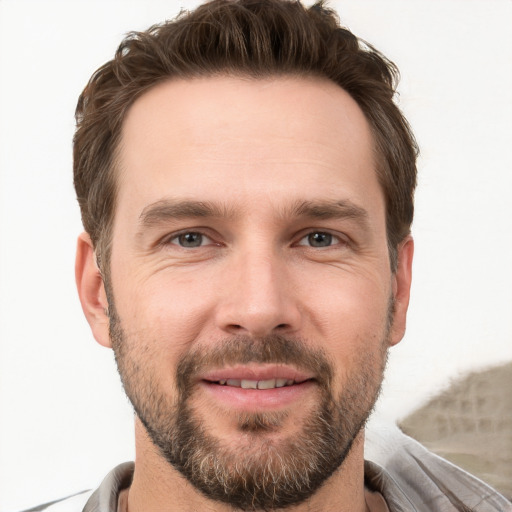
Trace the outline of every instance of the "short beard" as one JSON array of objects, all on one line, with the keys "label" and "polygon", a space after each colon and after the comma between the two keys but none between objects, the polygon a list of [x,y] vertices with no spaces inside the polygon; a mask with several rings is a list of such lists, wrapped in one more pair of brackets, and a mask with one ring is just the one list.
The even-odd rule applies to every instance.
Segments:
[{"label": "short beard", "polygon": [[[242,511],[277,510],[301,503],[311,497],[332,474],[341,467],[359,433],[366,423],[379,394],[386,362],[390,322],[379,353],[361,352],[343,389],[337,397],[332,395],[333,366],[322,351],[314,351],[301,340],[274,335],[255,340],[249,337],[235,337],[219,342],[215,350],[199,347],[185,355],[178,364],[176,374],[177,398],[170,397],[168,391],[163,390],[151,370],[151,347],[142,343],[148,341],[127,338],[115,313],[111,309],[111,336],[117,364],[125,390],[149,436],[164,458],[207,498],[226,503]],[[206,369],[248,363],[290,364],[315,375],[319,396],[318,403],[302,421],[302,428],[295,435],[276,441],[269,434],[278,430],[291,412],[245,413],[238,416],[239,436],[247,441],[243,446],[231,447],[215,437],[214,426],[199,417],[194,408],[195,378]]]}]

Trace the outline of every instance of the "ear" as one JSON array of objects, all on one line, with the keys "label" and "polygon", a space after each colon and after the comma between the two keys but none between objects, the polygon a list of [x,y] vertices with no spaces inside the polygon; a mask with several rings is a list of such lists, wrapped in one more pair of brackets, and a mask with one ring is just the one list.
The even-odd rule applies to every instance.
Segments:
[{"label": "ear", "polygon": [[392,288],[395,301],[390,345],[394,345],[401,341],[405,333],[406,327],[406,319],[410,296],[410,290],[412,278],[412,265],[414,249],[414,242],[411,236],[407,236],[399,245],[398,250],[398,261],[396,273],[392,277]]},{"label": "ear", "polygon": [[82,233],[78,238],[76,255],[75,270],[75,275],[78,292],[83,311],[90,326],[93,334],[97,342],[106,347],[111,347],[109,332],[108,303],[106,295],[102,276],[96,262],[92,241],[87,233]]}]

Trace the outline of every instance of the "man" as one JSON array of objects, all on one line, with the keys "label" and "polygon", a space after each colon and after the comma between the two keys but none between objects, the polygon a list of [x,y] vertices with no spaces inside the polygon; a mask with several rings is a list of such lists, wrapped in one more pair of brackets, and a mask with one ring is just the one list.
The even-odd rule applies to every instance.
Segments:
[{"label": "man", "polygon": [[127,37],[112,60],[95,73],[79,100],[74,145],[75,185],[86,232],[78,240],[76,272],[78,289],[85,314],[98,343],[113,348],[125,390],[136,411],[136,462],[115,468],[98,490],[59,503],[46,510],[193,511],[262,510],[318,511],[443,510],[511,510],[506,501],[479,481],[429,454],[410,441],[385,440],[383,451],[393,448],[384,468],[364,459],[364,426],[380,391],[388,348],[399,342],[404,334],[411,279],[413,243],[410,233],[416,177],[416,146],[408,125],[393,101],[396,71],[392,63],[339,25],[334,14],[319,3],[306,10],[301,4],[278,0],[217,0],[169,23]]}]

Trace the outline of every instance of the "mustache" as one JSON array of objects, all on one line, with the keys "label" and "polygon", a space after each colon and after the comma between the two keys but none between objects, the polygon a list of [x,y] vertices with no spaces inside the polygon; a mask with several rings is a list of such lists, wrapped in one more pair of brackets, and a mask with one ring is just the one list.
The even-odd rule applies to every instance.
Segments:
[{"label": "mustache", "polygon": [[289,337],[277,334],[273,334],[259,338],[241,335],[220,340],[214,347],[202,346],[196,348],[184,356],[178,364],[176,372],[176,382],[180,392],[187,393],[190,389],[191,382],[200,374],[212,369],[251,363],[291,365],[302,371],[314,374],[320,386],[329,388],[333,377],[333,367],[323,350],[310,348],[302,339]]}]

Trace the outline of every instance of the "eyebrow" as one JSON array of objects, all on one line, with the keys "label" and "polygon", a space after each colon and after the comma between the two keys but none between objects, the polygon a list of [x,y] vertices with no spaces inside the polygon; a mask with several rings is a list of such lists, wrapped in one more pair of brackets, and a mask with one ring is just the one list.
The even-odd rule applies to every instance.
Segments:
[{"label": "eyebrow", "polygon": [[292,214],[298,217],[303,217],[322,220],[333,219],[347,219],[354,220],[366,228],[369,224],[369,214],[365,209],[349,200],[341,200],[337,201],[302,201],[295,204],[292,210]]},{"label": "eyebrow", "polygon": [[[145,207],[139,216],[139,229],[138,234],[142,234],[144,230],[174,220],[198,218],[217,218],[232,219],[236,217],[235,210],[222,204],[205,201],[184,200],[162,199]],[[328,201],[315,200],[313,201],[298,201],[290,207],[285,207],[282,211],[282,217],[299,217],[323,220],[332,219],[347,219],[354,220],[365,228],[369,226],[369,216],[366,210],[349,200]]]},{"label": "eyebrow", "polygon": [[234,217],[234,213],[223,205],[206,201],[201,201],[183,200],[177,201],[170,199],[162,199],[145,207],[139,216],[139,224],[140,228],[149,228],[169,221],[190,218],[204,218],[208,217],[229,218]]}]

